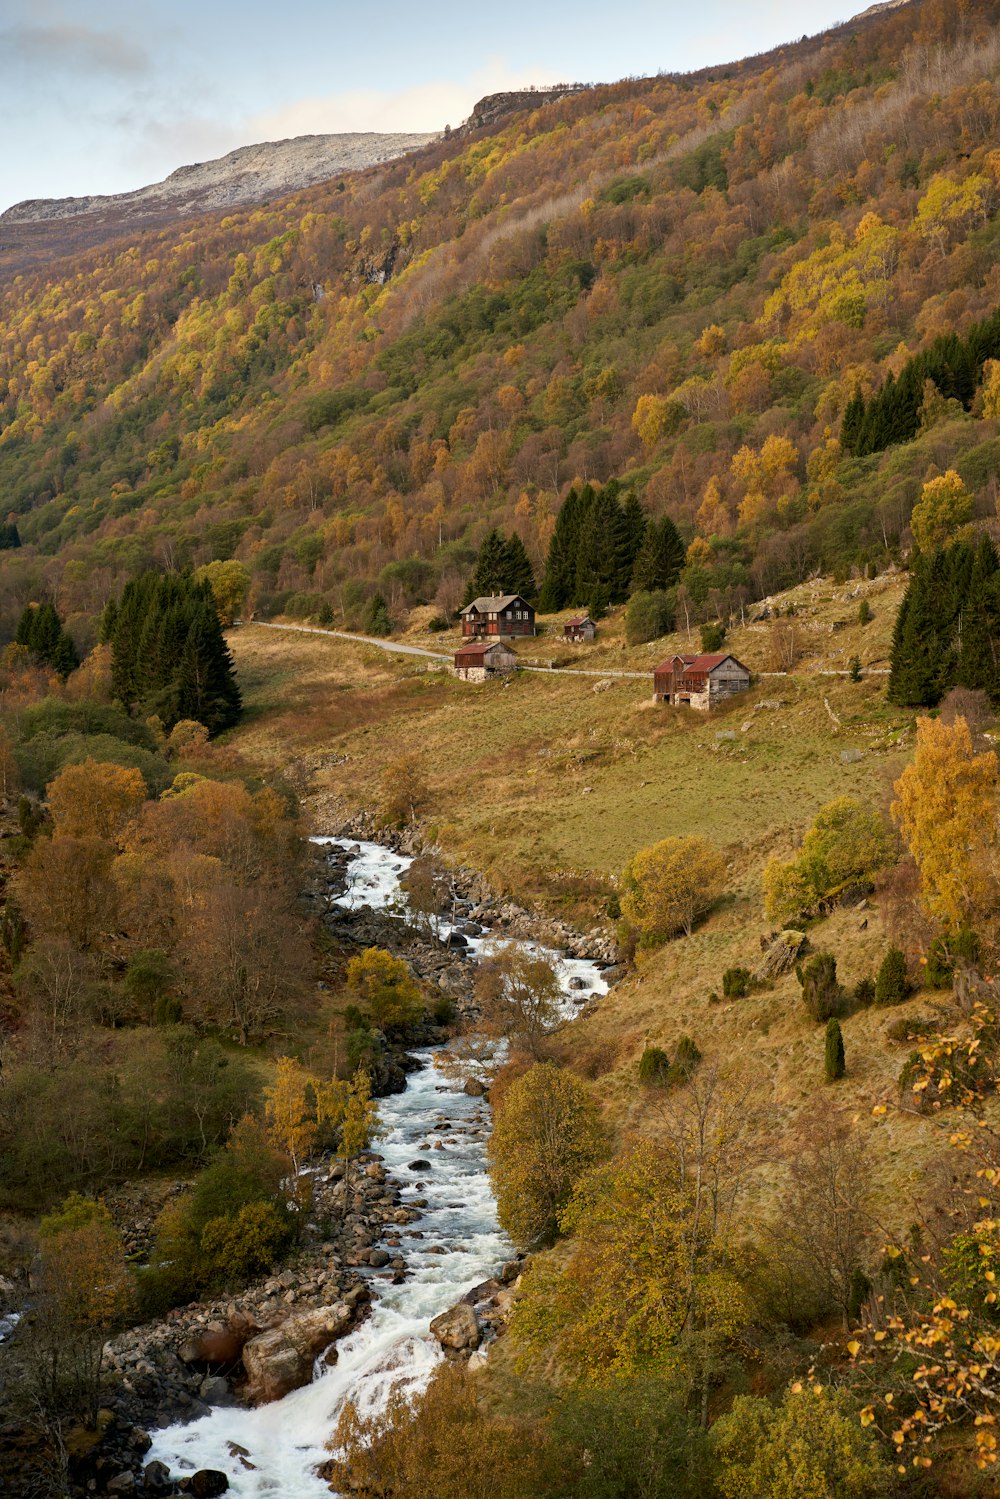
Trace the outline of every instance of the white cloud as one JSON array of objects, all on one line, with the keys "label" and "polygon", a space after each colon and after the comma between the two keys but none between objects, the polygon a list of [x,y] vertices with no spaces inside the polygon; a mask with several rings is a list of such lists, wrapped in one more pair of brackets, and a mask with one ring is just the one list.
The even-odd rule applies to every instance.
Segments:
[{"label": "white cloud", "polygon": [[246,118],[240,131],[246,144],[307,134],[372,131],[389,132],[417,132],[442,130],[446,124],[456,126],[469,116],[473,105],[484,95],[546,83],[548,70],[535,67],[512,68],[503,60],[496,58],[464,80],[440,80],[400,90],[354,89],[316,98],[307,98]]}]

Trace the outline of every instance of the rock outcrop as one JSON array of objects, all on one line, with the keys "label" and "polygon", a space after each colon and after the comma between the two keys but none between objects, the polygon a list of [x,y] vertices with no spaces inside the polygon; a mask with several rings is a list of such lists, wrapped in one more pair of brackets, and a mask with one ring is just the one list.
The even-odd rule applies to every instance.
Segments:
[{"label": "rock outcrop", "polygon": [[252,1404],[263,1404],[280,1398],[311,1380],[315,1359],[334,1341],[352,1326],[355,1319],[355,1310],[344,1302],[289,1317],[279,1326],[251,1339],[243,1348],[243,1363],[247,1378],[246,1396]]}]

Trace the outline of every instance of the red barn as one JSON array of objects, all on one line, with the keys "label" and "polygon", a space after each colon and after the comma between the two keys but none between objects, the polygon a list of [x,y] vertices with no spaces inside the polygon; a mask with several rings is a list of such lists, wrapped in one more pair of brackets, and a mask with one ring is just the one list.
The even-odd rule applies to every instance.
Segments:
[{"label": "red barn", "polygon": [[654,670],[654,694],[657,701],[686,705],[706,711],[723,699],[748,690],[751,684],[751,672],[733,656],[728,654],[675,655]]},{"label": "red barn", "polygon": [[498,640],[468,643],[458,649],[454,656],[454,673],[466,681],[485,681],[495,676],[507,674],[517,670],[517,655],[510,646]]}]

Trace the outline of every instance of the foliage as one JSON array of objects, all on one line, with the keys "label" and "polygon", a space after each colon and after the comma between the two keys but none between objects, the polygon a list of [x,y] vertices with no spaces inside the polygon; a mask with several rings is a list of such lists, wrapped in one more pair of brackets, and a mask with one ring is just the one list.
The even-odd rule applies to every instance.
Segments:
[{"label": "foliage", "polygon": [[662,1087],[667,1084],[670,1067],[670,1060],[663,1048],[646,1046],[639,1060],[638,1073],[640,1083],[648,1087]]},{"label": "foliage", "polygon": [[552,1238],[558,1226],[559,1217],[579,1176],[606,1152],[606,1134],[586,1085],[551,1063],[536,1063],[505,1091],[497,1108],[488,1152],[500,1223],[517,1243],[525,1246]]},{"label": "foliage", "polygon": [[752,975],[749,969],[737,966],[724,970],[722,983],[724,999],[737,999],[744,998],[750,992],[752,985]]},{"label": "foliage", "polygon": [[647,643],[668,633],[674,628],[675,614],[670,595],[664,590],[647,592],[643,591],[635,592],[629,600],[625,614],[625,633],[629,645]]},{"label": "foliage", "polygon": [[47,797],[55,837],[98,838],[116,843],[146,798],[146,787],[140,771],[109,764],[100,764],[89,758],[80,764],[68,766],[47,786]]},{"label": "foliage", "polygon": [[711,1445],[719,1466],[718,1485],[726,1499],[826,1499],[834,1493],[838,1499],[882,1499],[892,1493],[895,1475],[870,1434],[863,1430],[848,1398],[816,1383],[792,1385],[777,1406],[759,1397],[738,1396],[729,1412],[712,1427]]},{"label": "foliage", "polygon": [[539,1059],[544,1038],[557,1021],[562,994],[558,977],[551,963],[545,958],[535,957],[521,947],[502,947],[479,963],[474,994],[484,1028],[489,1035],[508,1038],[514,1047],[526,1050],[535,1060]]},{"label": "foliage", "polygon": [[700,836],[666,838],[631,858],[623,874],[621,906],[623,915],[646,943],[662,942],[682,930],[689,937],[697,920],[709,911],[724,891],[725,865],[721,855]]},{"label": "foliage", "polygon": [[909,995],[911,989],[905,956],[901,950],[891,946],[885,954],[876,975],[874,997],[875,1004],[882,1006],[894,1005],[904,1002]]},{"label": "foliage", "polygon": [[972,518],[974,507],[973,500],[959,474],[953,469],[940,476],[925,483],[920,498],[911,515],[911,528],[917,544],[923,552],[930,553],[948,544],[958,530]]},{"label": "foliage", "polygon": [[974,756],[969,727],[961,716],[949,725],[940,720],[921,718],[917,720],[917,740],[914,758],[896,782],[892,814],[919,869],[921,901],[929,917],[958,928],[975,923],[977,916],[994,908],[996,881],[990,862],[996,839],[995,819],[983,816],[983,809],[996,801],[998,778],[998,759],[991,750]]},{"label": "foliage", "polygon": [[382,791],[380,814],[383,823],[390,826],[403,827],[417,820],[430,804],[431,796],[418,759],[413,754],[404,754],[387,765],[382,776]]},{"label": "foliage", "polygon": [[243,563],[233,560],[217,560],[196,569],[193,580],[197,583],[204,581],[208,582],[219,618],[220,625],[224,628],[229,628],[244,610],[251,582],[251,574]]},{"label": "foliage", "polygon": [[843,989],[837,978],[837,967],[835,955],[826,952],[816,954],[797,970],[803,1001],[810,1016],[816,1023],[826,1023],[831,1019],[845,1014],[847,1009],[847,999]]},{"label": "foliage", "polygon": [[359,1007],[370,1024],[388,1035],[401,1035],[420,1020],[424,1011],[424,997],[405,960],[378,948],[369,948],[349,960],[346,972],[346,990],[352,1001]]},{"label": "foliage", "polygon": [[811,912],[822,902],[833,900],[845,889],[854,886],[870,886],[878,872],[892,863],[894,857],[890,837],[879,813],[851,797],[840,797],[822,807],[803,840],[801,853],[791,861],[769,860],[764,872],[765,908],[771,921],[786,923]]},{"label": "foliage", "polygon": [[536,1261],[512,1317],[512,1336],[527,1354],[554,1348],[561,1364],[583,1380],[667,1373],[678,1366],[684,1336],[708,1325],[722,1342],[736,1335],[749,1319],[750,1309],[735,1264],[723,1246],[705,1234],[691,1193],[672,1154],[648,1140],[636,1140],[611,1162],[593,1167],[578,1180],[559,1222],[564,1232],[573,1235],[566,1255]]},{"label": "foliage", "polygon": [[521,539],[516,532],[506,537],[498,529],[492,529],[481,544],[473,574],[466,589],[466,604],[478,597],[517,594],[529,601],[536,596],[536,587],[530,561]]},{"label": "foliage", "polygon": [[23,647],[41,662],[52,667],[63,681],[79,666],[79,658],[72,638],[65,629],[52,602],[46,602],[40,605],[26,604],[15,634],[15,642]]},{"label": "foliage", "polygon": [[109,601],[102,619],[102,637],[112,645],[112,685],[116,697],[129,708],[140,708],[144,716],[156,713],[168,731],[181,719],[198,720],[214,735],[239,720],[241,700],[229,651],[222,634],[216,602],[208,577],[198,582],[189,574],[161,574],[149,571],[126,583],[120,598]]},{"label": "foliage", "polygon": [[993,702],[1000,700],[1000,672],[994,643],[1000,633],[1000,557],[989,537],[981,537],[976,546],[955,540],[945,550],[915,557],[911,578],[894,626],[889,685],[889,700],[902,705],[934,707],[954,684],[971,691],[984,691]]},{"label": "foliage", "polygon": [[840,1025],[837,1017],[831,1017],[827,1023],[825,1039],[824,1064],[825,1079],[829,1084],[838,1081],[844,1077],[846,1069],[844,1043]]}]

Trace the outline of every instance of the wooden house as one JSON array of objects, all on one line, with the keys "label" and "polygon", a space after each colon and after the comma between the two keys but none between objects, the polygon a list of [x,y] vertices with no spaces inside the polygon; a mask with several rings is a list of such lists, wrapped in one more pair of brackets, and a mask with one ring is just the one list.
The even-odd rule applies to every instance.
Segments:
[{"label": "wooden house", "polygon": [[701,654],[697,655],[675,655],[654,670],[654,694],[657,701],[686,705],[706,712],[725,698],[747,691],[751,684],[751,672],[731,654]]},{"label": "wooden house", "polygon": [[535,636],[535,609],[519,595],[481,596],[461,610],[463,636],[467,638],[496,637]]},{"label": "wooden house", "polygon": [[588,614],[571,620],[564,625],[564,637],[567,642],[578,643],[593,641],[596,635],[596,626]]},{"label": "wooden house", "polygon": [[459,648],[454,655],[454,671],[457,676],[466,681],[481,682],[517,671],[517,656],[511,647],[499,640],[470,643]]}]

